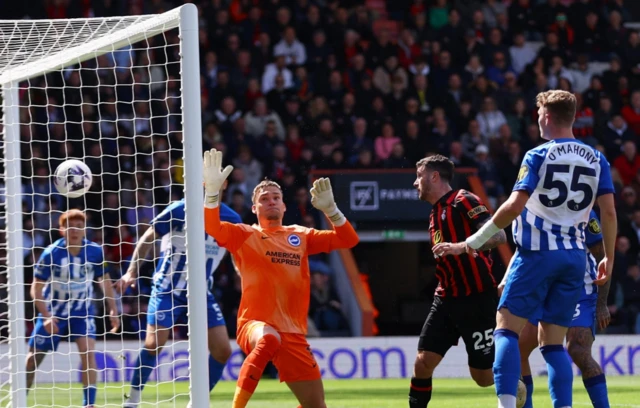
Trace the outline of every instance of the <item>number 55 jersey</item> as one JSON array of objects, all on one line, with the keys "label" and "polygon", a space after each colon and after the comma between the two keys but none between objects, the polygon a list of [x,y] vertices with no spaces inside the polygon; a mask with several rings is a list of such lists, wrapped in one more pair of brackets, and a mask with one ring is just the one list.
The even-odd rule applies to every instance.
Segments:
[{"label": "number 55 jersey", "polygon": [[524,210],[514,221],[512,225],[514,240],[520,249],[535,251],[574,249],[585,249],[585,229],[588,223],[590,212],[596,198],[605,194],[614,193],[609,164],[604,156],[599,151],[574,139],[556,139],[531,150],[524,157],[513,191],[525,190],[530,196]]}]

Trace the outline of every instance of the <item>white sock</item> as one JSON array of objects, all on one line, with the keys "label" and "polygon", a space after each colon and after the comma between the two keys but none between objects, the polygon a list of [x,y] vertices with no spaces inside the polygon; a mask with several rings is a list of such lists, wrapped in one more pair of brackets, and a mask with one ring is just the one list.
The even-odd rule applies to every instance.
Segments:
[{"label": "white sock", "polygon": [[516,396],[505,394],[499,396],[499,401],[498,408],[515,408],[516,406]]},{"label": "white sock", "polygon": [[141,390],[133,388],[131,388],[128,400],[127,401],[131,403],[139,403],[140,401],[141,394]]}]

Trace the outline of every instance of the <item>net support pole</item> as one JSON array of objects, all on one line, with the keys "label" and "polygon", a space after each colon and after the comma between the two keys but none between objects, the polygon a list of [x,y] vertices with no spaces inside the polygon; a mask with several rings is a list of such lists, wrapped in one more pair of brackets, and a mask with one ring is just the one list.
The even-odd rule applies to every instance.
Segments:
[{"label": "net support pole", "polygon": [[10,379],[12,408],[27,407],[25,361],[26,357],[24,301],[24,291],[22,219],[22,198],[20,144],[19,91],[17,82],[10,82],[2,85],[3,97],[5,157],[6,208],[7,212],[6,220],[8,284],[10,289],[8,292],[9,336],[11,375]]},{"label": "net support pole", "polygon": [[181,70],[184,174],[187,266],[188,315],[190,384],[191,407],[209,407],[207,319],[206,299],[207,293],[205,262],[205,246],[202,163],[202,134],[200,100],[200,86],[197,7],[191,3],[181,7],[179,28],[180,34],[180,50],[182,58]]}]

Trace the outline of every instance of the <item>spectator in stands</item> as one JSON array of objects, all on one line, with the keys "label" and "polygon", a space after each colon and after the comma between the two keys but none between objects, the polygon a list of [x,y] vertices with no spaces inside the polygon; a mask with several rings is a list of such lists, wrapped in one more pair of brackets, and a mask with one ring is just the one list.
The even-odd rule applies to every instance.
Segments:
[{"label": "spectator in stands", "polygon": [[491,97],[487,97],[483,100],[482,111],[475,117],[480,127],[480,131],[484,137],[491,139],[497,137],[499,128],[503,125],[507,123],[506,118],[502,112],[497,107],[495,100]]},{"label": "spectator in stands", "polygon": [[630,184],[633,179],[640,168],[640,157],[637,153],[637,148],[635,142],[630,140],[623,143],[622,146],[622,155],[618,156],[613,162],[613,166],[618,172],[625,186]]},{"label": "spectator in stands", "polygon": [[606,150],[607,157],[612,158],[617,157],[620,153],[623,144],[628,141],[635,143],[635,136],[629,128],[626,122],[621,115],[616,115],[607,123],[607,127],[606,129],[601,137],[603,143]]},{"label": "spectator in stands", "polygon": [[631,95],[631,103],[623,107],[621,113],[623,117],[629,126],[636,136],[640,136],[640,91],[634,91]]},{"label": "spectator in stands", "polygon": [[[220,148],[235,167],[226,199],[245,212],[252,186],[266,175],[281,177],[293,193],[306,184],[311,169],[372,169],[405,167],[430,152],[444,154],[460,164],[479,165],[480,173],[488,176],[490,195],[497,199],[501,190],[510,189],[520,154],[541,143],[536,115],[535,94],[553,88],[571,89],[581,102],[576,121],[575,136],[605,151],[619,188],[620,241],[629,240],[629,266],[637,265],[639,216],[640,162],[635,148],[640,131],[640,34],[623,23],[632,19],[623,0],[608,0],[596,8],[591,0],[510,1],[488,0],[385,2],[393,22],[355,2],[278,2],[193,0],[201,7],[200,68],[203,146]],[[62,211],[67,201],[49,193],[48,174],[66,157],[83,157],[94,171],[94,192],[85,196],[91,223],[107,245],[120,237],[120,226],[144,223],[173,199],[182,197],[183,170],[177,33],[152,38],[150,52],[140,52],[135,43],[85,63],[80,70],[68,69],[59,74],[30,80],[31,90],[20,95],[25,116],[23,152],[24,164],[26,247],[49,242],[50,219],[43,213]],[[76,11],[62,3],[47,11],[54,17],[157,12],[173,2],[142,1],[127,7],[86,2]],[[609,303],[623,321],[623,303]],[[544,41],[540,50],[533,41]]]},{"label": "spectator in stands", "polygon": [[275,127],[275,131],[278,139],[283,141],[285,137],[285,133],[283,125],[279,116],[275,111],[269,111],[266,100],[263,98],[258,98],[254,103],[254,107],[252,111],[246,113],[244,117],[246,129],[246,133],[254,138],[258,138],[265,134],[267,126],[271,121]]},{"label": "spectator in stands", "polygon": [[311,270],[311,299],[309,309],[309,315],[315,323],[315,327],[321,332],[335,332],[348,330],[348,326],[342,311],[342,307],[334,287],[331,282],[328,269],[320,268],[316,264],[314,269]]}]

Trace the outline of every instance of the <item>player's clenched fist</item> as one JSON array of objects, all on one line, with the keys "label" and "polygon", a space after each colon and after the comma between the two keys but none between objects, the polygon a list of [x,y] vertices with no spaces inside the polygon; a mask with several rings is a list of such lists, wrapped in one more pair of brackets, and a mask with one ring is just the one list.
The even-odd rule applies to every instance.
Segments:
[{"label": "player's clenched fist", "polygon": [[219,199],[220,191],[225,181],[233,170],[233,166],[229,165],[222,169],[222,163],[223,159],[222,152],[218,151],[214,148],[209,151],[205,151],[204,155],[203,174],[206,194],[205,205],[212,207],[217,207],[219,203]]}]

